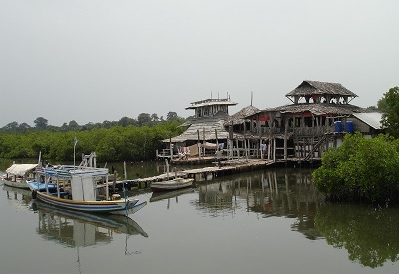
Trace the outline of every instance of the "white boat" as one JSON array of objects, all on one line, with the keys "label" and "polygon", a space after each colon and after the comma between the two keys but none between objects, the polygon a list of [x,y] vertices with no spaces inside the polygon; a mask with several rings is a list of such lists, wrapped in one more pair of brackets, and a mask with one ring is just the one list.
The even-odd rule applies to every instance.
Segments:
[{"label": "white boat", "polygon": [[192,186],[194,179],[190,178],[183,178],[179,177],[174,179],[164,181],[156,182],[151,183],[151,187],[152,191],[167,191],[181,189],[186,188]]},{"label": "white boat", "polygon": [[[55,168],[45,168],[41,171],[37,171],[37,174],[44,177],[44,183],[41,184],[36,181],[27,182],[32,192],[32,197],[40,200],[51,205],[73,210],[98,213],[108,213],[126,215],[133,214],[145,206],[146,202],[139,203],[139,200],[132,197],[122,198],[119,194],[110,192],[109,185],[113,183],[108,181],[109,170],[105,168],[101,168],[78,166],[62,166]],[[55,185],[55,191],[51,191],[48,187],[50,184]]]},{"label": "white boat", "polygon": [[3,184],[7,186],[25,189],[29,189],[29,185],[27,183],[28,180],[30,180],[34,179],[35,175],[35,170],[38,165],[36,164],[13,164],[6,170],[6,174],[2,176],[0,180]]},{"label": "white boat", "polygon": [[167,180],[163,181],[156,182],[152,182],[150,188],[151,186],[152,191],[156,192],[159,191],[168,191],[181,189],[189,187],[193,185],[193,183],[194,179],[190,178],[186,178],[180,177],[177,176],[177,172],[175,170],[175,178],[173,179],[169,179],[169,164],[168,160],[165,160],[166,167],[167,173]]},{"label": "white boat", "polygon": [[[64,218],[68,220],[68,221],[62,223],[61,228],[65,228],[72,224],[72,226],[78,222],[83,223],[88,223],[93,225],[96,227],[100,227],[105,228],[117,233],[122,233],[130,235],[141,235],[147,238],[148,234],[133,220],[127,216],[111,214],[106,215],[102,214],[96,214],[84,212],[78,212],[73,210],[69,210],[57,207],[38,201],[34,201],[32,204],[32,209],[39,212],[39,219],[41,215],[43,219],[46,215],[50,222],[54,221],[56,216]],[[55,226],[51,226],[51,228],[56,228]],[[44,230],[48,232],[48,228]],[[88,235],[83,233],[80,235]],[[64,238],[66,234],[62,234]],[[44,222],[39,221],[40,224]],[[90,227],[85,225],[84,227]],[[64,232],[68,233],[66,230]]]}]

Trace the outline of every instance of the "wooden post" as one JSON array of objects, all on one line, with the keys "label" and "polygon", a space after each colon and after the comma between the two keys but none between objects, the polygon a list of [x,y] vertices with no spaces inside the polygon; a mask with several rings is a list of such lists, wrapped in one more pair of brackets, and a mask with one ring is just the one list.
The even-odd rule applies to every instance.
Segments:
[{"label": "wooden post", "polygon": [[231,121],[231,125],[229,125],[229,138],[228,140],[229,144],[228,142],[229,152],[229,159],[232,159],[233,157],[233,133],[232,129],[233,125]]},{"label": "wooden post", "polygon": [[268,155],[267,159],[269,160],[271,159],[271,155],[272,149],[271,150],[272,145],[272,141],[271,137],[269,137],[268,142]]},{"label": "wooden post", "polygon": [[169,180],[169,164],[167,159],[165,159],[167,174],[167,180]]},{"label": "wooden post", "polygon": [[173,157],[173,149],[171,141],[171,137],[169,141],[170,156],[171,160]]},{"label": "wooden post", "polygon": [[246,122],[244,119],[244,143],[245,157],[248,162],[248,149],[246,135]]},{"label": "wooden post", "polygon": [[239,143],[238,139],[236,139],[236,148],[238,160],[240,158]]},{"label": "wooden post", "polygon": [[285,123],[284,141],[284,160],[287,164],[288,152],[287,148],[288,134],[288,120],[286,120]]},{"label": "wooden post", "polygon": [[115,170],[113,174],[114,175],[113,178],[113,192],[116,192],[116,187],[117,173]]},{"label": "wooden post", "polygon": [[203,155],[205,156],[205,151],[206,147],[205,149],[206,142],[205,137],[205,127],[203,127],[203,149],[202,147],[203,151]]},{"label": "wooden post", "polygon": [[200,160],[201,156],[201,151],[200,146],[201,148],[200,143],[200,136],[199,129],[197,129],[197,136],[198,140],[197,141],[198,153],[198,157]]},{"label": "wooden post", "polygon": [[215,129],[215,133],[216,145],[216,151],[215,151],[216,153],[219,149],[218,138],[217,133],[217,129]]}]

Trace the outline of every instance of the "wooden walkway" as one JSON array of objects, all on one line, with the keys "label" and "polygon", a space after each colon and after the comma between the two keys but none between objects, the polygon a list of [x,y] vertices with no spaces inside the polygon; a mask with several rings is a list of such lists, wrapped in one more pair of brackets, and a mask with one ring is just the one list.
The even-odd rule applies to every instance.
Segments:
[{"label": "wooden walkway", "polygon": [[[255,170],[257,170],[268,167],[274,164],[273,160],[268,160],[250,159],[248,160],[242,159],[238,160],[230,160],[222,161],[220,166],[205,167],[203,168],[185,170],[177,172],[170,172],[168,177],[167,173],[156,176],[131,180],[126,181],[128,188],[135,187],[143,188],[144,187],[149,187],[152,182],[157,182],[175,178],[176,177],[184,177],[193,178],[197,182],[211,180],[216,177],[226,175],[240,173]],[[120,188],[118,185],[122,184],[125,181],[117,181],[118,188]]]}]

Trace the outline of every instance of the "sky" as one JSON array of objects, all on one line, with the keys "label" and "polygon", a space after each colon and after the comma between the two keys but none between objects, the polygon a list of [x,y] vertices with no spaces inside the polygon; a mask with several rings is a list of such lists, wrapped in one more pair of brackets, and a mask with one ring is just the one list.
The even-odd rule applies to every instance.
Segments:
[{"label": "sky", "polygon": [[292,103],[284,96],[305,80],[341,83],[345,87],[358,95],[351,103],[363,107],[374,106],[391,87],[399,86],[399,0],[336,0],[332,1],[316,0],[148,0],[0,0],[0,128],[12,122],[33,124],[36,117],[45,117],[49,125],[60,126],[73,120],[81,125],[106,121],[117,121],[124,117],[137,118],[141,112],[165,117],[170,110],[182,117],[193,115],[193,110],[185,110],[192,102],[210,98],[229,98],[239,104],[229,109],[232,114],[251,104],[260,109],[279,106]]}]

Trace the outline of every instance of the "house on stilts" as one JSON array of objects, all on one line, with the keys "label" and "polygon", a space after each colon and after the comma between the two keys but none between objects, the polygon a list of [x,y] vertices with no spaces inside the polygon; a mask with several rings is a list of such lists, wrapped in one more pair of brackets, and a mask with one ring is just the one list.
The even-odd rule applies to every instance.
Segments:
[{"label": "house on stilts", "polygon": [[285,96],[291,100],[292,104],[261,110],[255,114],[246,117],[246,121],[251,121],[251,131],[244,133],[245,139],[252,140],[252,144],[266,144],[267,150],[267,158],[276,161],[311,161],[321,159],[322,154],[330,148],[339,146],[342,142],[345,134],[352,133],[356,130],[367,136],[372,137],[382,132],[381,125],[381,113],[369,113],[363,108],[350,104],[352,100],[358,96],[338,83],[331,83],[305,80],[297,87]]},{"label": "house on stilts", "polygon": [[185,110],[194,110],[194,115],[188,118],[181,126],[186,128],[182,134],[162,141],[169,145],[161,152],[157,152],[157,158],[178,158],[180,159],[190,157],[203,157],[209,155],[213,156],[218,148],[225,149],[228,139],[236,138],[235,134],[229,135],[228,129],[227,131],[223,124],[229,119],[229,107],[237,105],[237,103],[233,102],[228,95],[227,98],[219,99],[209,99],[193,102]]},{"label": "house on stilts", "polygon": [[169,145],[160,153],[156,152],[158,158],[194,157],[215,156],[215,151],[222,149],[226,159],[265,159],[277,162],[311,162],[321,159],[322,154],[330,148],[339,146],[342,142],[344,135],[358,130],[365,136],[372,137],[383,132],[381,125],[382,114],[375,112],[369,112],[364,108],[351,104],[352,100],[359,96],[338,83],[334,83],[304,80],[298,87],[285,95],[292,104],[261,110],[251,105],[230,116],[227,107],[237,105],[229,99],[210,99],[194,102],[187,109],[195,110],[195,115],[187,120],[183,125],[187,128],[182,134],[162,141]]}]

